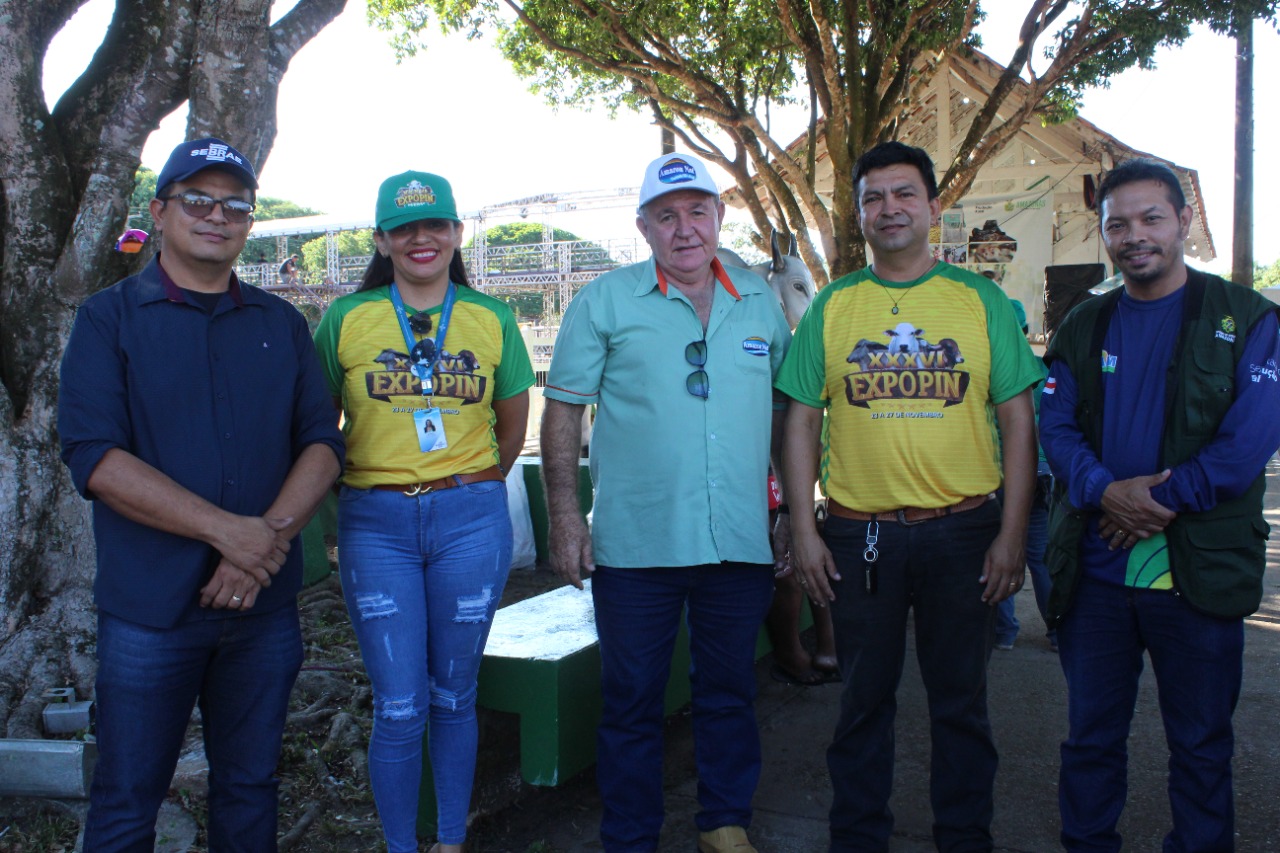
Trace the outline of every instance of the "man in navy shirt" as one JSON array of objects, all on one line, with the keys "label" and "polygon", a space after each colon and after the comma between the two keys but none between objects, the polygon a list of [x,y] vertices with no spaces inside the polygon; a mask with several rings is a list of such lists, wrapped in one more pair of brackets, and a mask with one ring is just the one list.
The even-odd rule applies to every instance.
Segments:
[{"label": "man in navy shirt", "polygon": [[306,323],[292,305],[239,282],[231,269],[249,234],[257,182],[251,162],[224,141],[208,138],[178,145],[160,174],[150,210],[163,241],[161,253],[143,271],[87,299],[78,314],[62,363],[59,420],[62,454],[80,493],[93,501],[97,562],[95,597],[98,607],[97,731],[99,755],[85,828],[84,851],[152,851],[157,812],[169,786],[193,706],[199,702],[209,774],[209,849],[255,853],[276,850],[276,770],[290,691],[303,654],[295,599],[302,577],[301,550],[290,547],[340,472],[344,445]]},{"label": "man in navy shirt", "polygon": [[1105,178],[1098,193],[1102,238],[1124,286],[1080,305],[1069,316],[1048,347],[1050,373],[1043,393],[1040,420],[1042,445],[1057,481],[1047,562],[1054,581],[1048,616],[1057,622],[1060,656],[1069,691],[1069,733],[1061,748],[1060,801],[1063,846],[1069,851],[1119,851],[1122,845],[1116,826],[1126,799],[1127,741],[1145,649],[1156,677],[1170,757],[1168,783],[1173,825],[1163,847],[1169,853],[1233,850],[1232,717],[1242,682],[1243,620],[1260,603],[1267,526],[1262,517],[1263,468],[1280,443],[1280,338],[1274,306],[1253,291],[1186,267],[1182,253],[1192,216],[1176,176],[1162,164],[1141,160],[1121,164]]}]

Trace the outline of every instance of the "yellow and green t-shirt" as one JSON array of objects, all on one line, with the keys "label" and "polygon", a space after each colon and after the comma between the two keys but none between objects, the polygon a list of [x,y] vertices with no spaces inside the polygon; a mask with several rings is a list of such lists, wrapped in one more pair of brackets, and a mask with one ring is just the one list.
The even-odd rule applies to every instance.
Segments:
[{"label": "yellow and green t-shirt", "polygon": [[[413,414],[429,405],[413,372],[402,332],[386,286],[339,297],[329,308],[316,331],[316,344],[332,394],[340,399],[345,416],[347,459],[342,482],[354,488],[414,483],[483,470],[499,462],[492,403],[515,396],[534,384],[534,374],[513,314],[506,305],[469,287],[459,286],[441,357],[435,366],[433,405],[440,409],[448,448],[427,453],[420,448]],[[434,336],[441,309],[429,308]]]},{"label": "yellow and green t-shirt", "polygon": [[774,387],[807,406],[829,409],[822,447],[821,480],[824,493],[845,506],[869,513],[908,507],[943,507],[998,488],[1002,475],[993,408],[1041,381],[1042,368],[1017,324],[1010,301],[992,280],[940,262],[922,278],[907,283],[881,281],[868,268],[844,277],[823,288],[798,326]]}]

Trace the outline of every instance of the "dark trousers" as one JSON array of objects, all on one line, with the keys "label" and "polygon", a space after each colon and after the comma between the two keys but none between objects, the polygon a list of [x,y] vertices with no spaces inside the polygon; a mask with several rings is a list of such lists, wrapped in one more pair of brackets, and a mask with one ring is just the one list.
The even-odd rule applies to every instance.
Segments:
[{"label": "dark trousers", "polygon": [[[834,585],[833,620],[843,687],[841,713],[827,759],[834,793],[830,818],[832,851],[887,851],[894,821],[888,804],[893,780],[896,692],[904,666],[908,612],[914,610],[917,657],[928,700],[932,749],[930,787],[936,847],[945,853],[992,851],[993,784],[998,760],[987,715],[987,665],[992,645],[994,609],[981,600],[984,555],[1000,528],[1000,505],[993,500],[973,511],[909,526],[888,522],[879,523],[876,561],[866,562],[868,522],[828,517],[823,535],[843,579]],[[867,566],[874,571],[874,593],[867,590]]]},{"label": "dark trousers", "polygon": [[605,851],[657,851],[664,810],[662,785],[664,698],[680,616],[686,605],[690,644],[692,713],[700,807],[694,821],[702,832],[730,825],[749,826],[751,803],[761,770],[761,752],[753,702],[756,694],[754,652],[757,634],[772,599],[772,565],[725,563],[679,568],[597,568],[591,582],[602,663],[602,715],[598,733],[597,779],[603,801],[601,837]]},{"label": "dark trousers", "polygon": [[1165,853],[1226,853],[1235,849],[1232,783],[1233,715],[1242,686],[1243,619],[1219,619],[1193,610],[1180,595],[1168,590],[1133,589],[1083,578],[1072,606],[1059,629],[1060,657],[1068,687],[1070,729],[1061,749],[1060,796],[1063,847],[1071,852],[1110,853],[1121,850],[1121,838],[1116,829],[1127,795],[1127,740],[1134,711],[1145,649],[1151,659],[1170,756],[1168,782],[1173,828],[1162,845]]},{"label": "dark trousers", "polygon": [[277,849],[277,768],[291,689],[303,658],[297,608],[289,606],[265,613],[189,622],[165,630],[143,626],[100,612],[96,690],[99,758],[93,780],[83,846],[84,853],[150,853],[155,846],[157,812],[167,792],[194,705],[199,702],[209,774],[208,813],[208,849],[217,853],[270,853]]}]

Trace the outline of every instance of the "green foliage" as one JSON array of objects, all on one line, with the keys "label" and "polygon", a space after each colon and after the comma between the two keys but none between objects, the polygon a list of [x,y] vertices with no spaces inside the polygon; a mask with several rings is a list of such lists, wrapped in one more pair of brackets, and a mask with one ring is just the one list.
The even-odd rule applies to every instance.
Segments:
[{"label": "green foliage", "polygon": [[511,308],[518,321],[536,321],[543,316],[545,308],[545,300],[543,292],[525,292],[510,294],[497,294],[497,297]]},{"label": "green foliage", "polygon": [[[323,212],[286,200],[268,196],[259,195],[256,199],[254,219],[258,222],[318,215]],[[241,255],[242,263],[278,263],[278,244],[275,238],[249,239]],[[286,255],[297,254],[302,262],[302,246],[311,239],[311,235],[289,236],[286,241]]]},{"label": "green foliage", "polygon": [[[371,256],[375,251],[372,228],[357,231],[343,232],[336,235],[339,255],[343,257]],[[305,272],[322,272],[327,268],[326,240],[323,234],[302,244],[299,253],[299,266]]]},{"label": "green foliage", "polygon": [[254,213],[254,220],[260,222],[281,219],[293,218],[317,215],[323,212],[287,200],[264,196],[258,196],[256,200],[256,209]]},{"label": "green foliage", "polygon": [[[525,221],[494,225],[485,231],[486,245],[491,246],[530,245],[541,243],[545,227],[542,223]],[[582,238],[570,232],[557,228],[553,228],[553,242],[580,241]],[[464,248],[472,248],[475,244],[474,234],[466,243]]]},{"label": "green foliage", "polygon": [[1264,288],[1280,286],[1280,259],[1278,259],[1270,265],[1265,267],[1259,264],[1255,264],[1254,269],[1254,280],[1253,285],[1255,290],[1259,290]]},{"label": "green foliage", "polygon": [[[793,104],[812,108],[810,133],[824,143],[831,170],[847,175],[857,155],[877,141],[899,137],[920,106],[935,75],[953,56],[979,45],[973,27],[986,14],[977,0],[903,0],[875,3],[852,0],[734,0],[712,4],[692,0],[368,0],[369,20],[391,34],[399,56],[424,48],[433,21],[442,29],[492,35],[514,69],[553,104],[635,109],[650,114],[693,152],[726,168],[740,187],[757,180],[778,203],[745,198],[758,232],[767,234],[771,227],[800,234],[802,255],[815,268],[824,255],[837,275],[863,262],[851,187],[838,181],[829,200],[819,192],[805,150],[786,150],[792,138],[773,137],[772,109]],[[971,185],[979,169],[997,155],[1028,121],[1056,122],[1072,117],[1084,88],[1105,83],[1131,66],[1151,68],[1157,47],[1181,44],[1198,21],[1230,33],[1245,17],[1273,19],[1280,0],[1164,0],[1155,4],[1126,0],[987,0],[985,10],[1022,19],[1025,38],[1011,57],[993,57],[1010,68],[975,111],[952,163],[942,163],[944,203],[955,202]],[[820,233],[824,250],[818,251],[806,235],[806,223]],[[1028,79],[1034,82],[1031,99],[1014,94]]]},{"label": "green foliage", "polygon": [[769,260],[770,256],[756,245],[758,235],[751,226],[743,222],[730,222],[723,225],[720,235],[720,245],[734,252],[746,262],[751,265],[759,264]]},{"label": "green foliage", "polygon": [[127,227],[141,229],[151,234],[154,230],[154,221],[150,213],[150,202],[155,196],[158,173],[142,165],[135,174],[134,188],[129,203],[129,217]]},{"label": "green foliage", "polygon": [[[539,222],[520,221],[492,226],[485,231],[485,243],[490,249],[511,246],[534,246],[542,243],[545,225]],[[521,292],[496,294],[500,299],[510,306],[519,320],[536,320],[545,314],[545,295],[540,289]],[[525,271],[541,267],[541,258],[532,253],[528,255],[504,256],[493,271],[499,272]],[[582,240],[578,235],[559,228],[552,228],[552,242],[574,242]],[[475,247],[474,235],[463,247],[469,250]]]}]

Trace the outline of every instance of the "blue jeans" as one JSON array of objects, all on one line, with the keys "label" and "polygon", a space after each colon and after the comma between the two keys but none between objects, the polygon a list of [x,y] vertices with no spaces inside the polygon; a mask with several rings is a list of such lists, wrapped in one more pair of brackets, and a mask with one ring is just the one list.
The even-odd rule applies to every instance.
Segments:
[{"label": "blue jeans", "polygon": [[[987,666],[992,647],[994,608],[981,601],[984,586],[979,582],[986,552],[1000,529],[1000,503],[992,500],[975,510],[906,527],[889,521],[879,523],[877,559],[869,565],[864,559],[869,523],[829,515],[822,534],[842,579],[832,584],[836,599],[831,605],[843,689],[840,716],[827,757],[834,794],[830,813],[831,851],[887,851],[894,820],[889,804],[893,778],[896,695],[905,662],[908,612],[914,610],[917,657],[929,707],[931,743],[930,797],[934,818],[933,832],[937,850],[952,853],[992,850],[993,785],[998,761],[987,713]],[[867,591],[868,565],[874,573],[874,592]]]},{"label": "blue jeans", "polygon": [[1115,829],[1127,796],[1127,741],[1146,650],[1150,656],[1170,755],[1168,782],[1173,828],[1164,841],[1164,853],[1220,853],[1233,850],[1234,816],[1231,766],[1234,744],[1232,717],[1241,689],[1244,636],[1242,619],[1223,620],[1197,612],[1173,591],[1133,589],[1082,578],[1075,599],[1059,628],[1060,657],[1068,687],[1069,735],[1062,745],[1059,796],[1063,827],[1061,839],[1066,851],[1120,851],[1122,839]]},{"label": "blue jeans", "polygon": [[339,501],[338,534],[343,591],[374,695],[374,723],[369,752],[370,777],[389,852],[417,851],[416,824],[423,755],[423,736],[429,719],[428,747],[436,785],[439,842],[453,844],[464,843],[475,765],[478,734],[475,708],[477,676],[491,624],[511,566],[512,536],[504,482],[486,481],[410,497],[398,492],[342,488]]},{"label": "blue jeans", "polygon": [[[1027,532],[1026,561],[1031,578],[1035,598],[1042,619],[1046,618],[1051,581],[1044,559],[1045,552],[1048,542],[1048,502],[1052,489],[1052,476],[1048,471],[1047,464],[1042,462],[1038,477],[1037,486],[1030,512]],[[997,604],[996,627],[996,643],[1012,646],[1021,628],[1015,613],[1014,595]],[[1056,630],[1049,629],[1046,636],[1056,648]]]},{"label": "blue jeans", "polygon": [[290,692],[303,658],[297,608],[289,606],[265,613],[189,622],[166,630],[139,625],[99,611],[98,625],[96,700],[99,757],[92,785],[83,848],[86,853],[152,853],[157,813],[169,787],[192,711],[198,700],[209,769],[208,849],[214,853],[275,851],[277,835],[277,768]]},{"label": "blue jeans", "polygon": [[597,779],[603,802],[601,837],[605,851],[656,851],[664,815],[662,786],[664,698],[681,612],[687,606],[691,667],[692,717],[700,810],[694,819],[700,831],[750,824],[752,799],[761,770],[761,752],[754,708],[756,690],[754,649],[758,632],[772,598],[772,565],[726,563],[688,567],[628,568],[598,567],[591,582],[602,663],[602,717],[598,732]]}]

